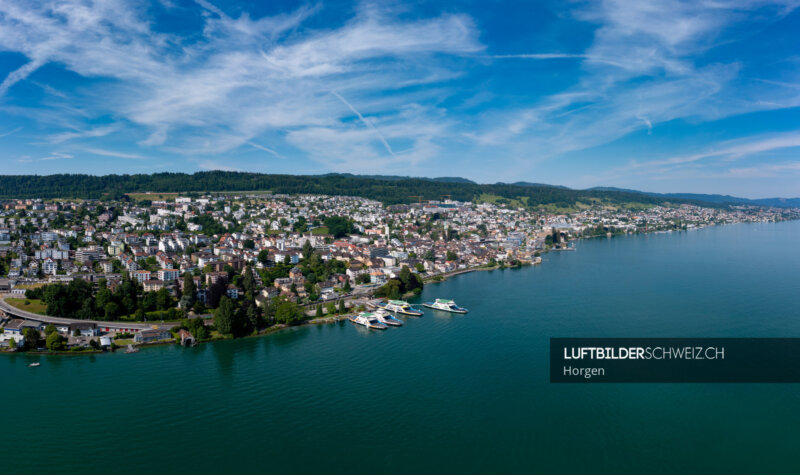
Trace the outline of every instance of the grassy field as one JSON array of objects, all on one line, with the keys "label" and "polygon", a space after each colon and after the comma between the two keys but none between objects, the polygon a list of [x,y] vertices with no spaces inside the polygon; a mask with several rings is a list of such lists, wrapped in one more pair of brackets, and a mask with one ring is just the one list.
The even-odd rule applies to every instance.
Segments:
[{"label": "grassy field", "polygon": [[179,193],[128,193],[127,196],[134,200],[139,201],[145,200],[156,201],[163,201],[169,199],[174,199],[179,196]]},{"label": "grassy field", "polygon": [[315,228],[311,230],[312,235],[322,235],[329,234],[329,229],[324,226],[320,226],[322,227]]},{"label": "grassy field", "polygon": [[4,300],[9,304],[22,310],[33,313],[41,315],[46,315],[47,305],[39,299],[11,298],[8,298]]},{"label": "grassy field", "polygon": [[494,195],[485,193],[482,193],[478,198],[478,202],[485,202],[495,204],[505,204],[517,208],[522,207],[526,207],[528,202],[528,197],[522,197],[511,199],[502,197],[498,195]]}]

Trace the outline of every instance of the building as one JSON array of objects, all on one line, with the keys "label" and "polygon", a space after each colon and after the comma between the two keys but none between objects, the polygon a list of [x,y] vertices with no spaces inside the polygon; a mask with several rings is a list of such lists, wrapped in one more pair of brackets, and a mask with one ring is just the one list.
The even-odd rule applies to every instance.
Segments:
[{"label": "building", "polygon": [[179,339],[180,337],[180,342],[182,346],[195,346],[196,341],[193,335],[188,331],[184,329],[180,329],[178,333]]},{"label": "building", "polygon": [[148,280],[143,283],[144,291],[149,292],[155,292],[165,287],[165,282],[160,280]]},{"label": "building", "polygon": [[56,275],[58,268],[58,262],[50,258],[43,260],[42,269],[45,275]]},{"label": "building", "polygon": [[143,330],[139,332],[134,335],[134,341],[137,343],[148,343],[160,341],[169,340],[173,338],[171,331],[160,329],[149,329],[147,330]]},{"label": "building", "polygon": [[239,295],[239,289],[235,286],[231,284],[231,285],[228,286],[226,294],[230,299],[234,299],[234,300],[238,299]]},{"label": "building", "polygon": [[[95,323],[83,322],[77,322],[69,324],[70,330],[70,334],[75,336],[90,337],[99,336],[100,332]],[[80,335],[74,335],[77,331]]]},{"label": "building", "polygon": [[160,269],[157,274],[158,275],[158,279],[166,282],[173,281],[178,279],[180,275],[180,271],[176,269]]},{"label": "building", "polygon": [[144,270],[138,270],[133,273],[133,276],[138,282],[143,284],[146,280],[151,280],[151,272]]}]

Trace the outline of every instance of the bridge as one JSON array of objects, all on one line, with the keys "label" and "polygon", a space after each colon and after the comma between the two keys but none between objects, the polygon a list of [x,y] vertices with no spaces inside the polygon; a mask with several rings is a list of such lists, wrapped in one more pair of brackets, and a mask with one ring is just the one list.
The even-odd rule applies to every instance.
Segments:
[{"label": "bridge", "polygon": [[5,299],[9,297],[19,297],[8,294],[0,294],[0,309],[12,318],[20,318],[26,320],[47,324],[62,325],[69,325],[75,323],[95,323],[97,327],[106,331],[130,331],[137,332],[143,330],[163,328],[171,328],[174,324],[155,323],[151,324],[145,323],[135,323],[107,321],[84,320],[64,318],[37,314],[20,309],[6,302]]}]

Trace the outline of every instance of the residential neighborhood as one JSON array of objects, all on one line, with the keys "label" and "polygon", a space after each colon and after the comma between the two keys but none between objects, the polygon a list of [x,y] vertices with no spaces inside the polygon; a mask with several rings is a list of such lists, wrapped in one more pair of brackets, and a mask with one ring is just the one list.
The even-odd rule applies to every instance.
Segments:
[{"label": "residential neighborhood", "polygon": [[[439,200],[386,206],[380,202],[360,197],[316,195],[285,195],[264,193],[172,194],[139,193],[117,201],[83,200],[11,200],[0,204],[0,291],[9,298],[5,303],[36,314],[103,322],[131,322],[130,328],[117,326],[116,332],[135,335],[135,344],[171,338],[160,329],[147,329],[146,322],[177,321],[189,317],[207,317],[218,310],[224,299],[249,316],[248,333],[277,323],[275,302],[293,304],[291,312],[306,315],[319,307],[329,314],[328,302],[371,296],[390,281],[400,279],[404,268],[424,281],[475,269],[541,263],[541,253],[553,250],[570,250],[574,239],[646,232],[684,231],[715,224],[797,219],[800,215],[797,209],[738,206],[711,208],[689,205],[639,207],[630,209],[599,205],[561,212],[527,207],[508,202]],[[55,327],[68,346],[83,346],[112,330],[96,323],[71,323]],[[3,313],[0,346],[24,345],[24,325],[44,331],[46,326]],[[53,296],[63,289],[62,301]]]}]

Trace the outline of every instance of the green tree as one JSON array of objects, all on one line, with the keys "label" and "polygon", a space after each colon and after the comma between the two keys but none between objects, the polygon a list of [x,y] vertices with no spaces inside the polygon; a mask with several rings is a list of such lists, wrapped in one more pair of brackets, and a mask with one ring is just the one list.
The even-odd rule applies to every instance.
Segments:
[{"label": "green tree", "polygon": [[162,288],[157,291],[156,296],[156,303],[158,310],[164,311],[170,309],[173,305],[173,300],[169,292],[166,288]]},{"label": "green tree", "polygon": [[453,252],[448,250],[446,253],[446,260],[449,261],[454,261],[458,260],[458,258],[457,254]]},{"label": "green tree", "polygon": [[49,336],[50,335],[53,333],[57,333],[57,331],[56,327],[52,324],[48,324],[45,328],[44,333],[45,331],[45,335]]},{"label": "green tree", "polygon": [[321,305],[318,305],[316,308],[316,315],[315,313],[316,318],[320,318],[323,317],[323,310]]},{"label": "green tree", "polygon": [[110,302],[106,304],[103,310],[104,314],[106,320],[114,320],[119,313],[119,305],[115,302]]},{"label": "green tree", "polygon": [[191,309],[196,301],[196,287],[192,273],[187,272],[184,274],[183,287],[183,292],[180,303],[182,308],[187,309]]},{"label": "green tree", "polygon": [[65,342],[63,337],[56,332],[48,335],[46,339],[46,347],[51,351],[62,351],[65,347]]},{"label": "green tree", "polygon": [[347,312],[346,305],[344,300],[340,300],[339,305],[339,312],[340,314],[344,314]]},{"label": "green tree", "polygon": [[25,339],[25,349],[28,350],[36,348],[41,335],[40,334],[39,330],[34,328],[28,327],[23,329],[22,333]]},{"label": "green tree", "polygon": [[297,304],[288,300],[283,297],[277,297],[275,305],[275,320],[279,323],[291,325],[302,321],[303,316],[302,312]]},{"label": "green tree", "polygon": [[227,297],[222,297],[220,300],[219,306],[215,312],[214,319],[215,325],[218,331],[223,334],[232,334],[234,329],[234,320],[235,306],[232,300]]}]

